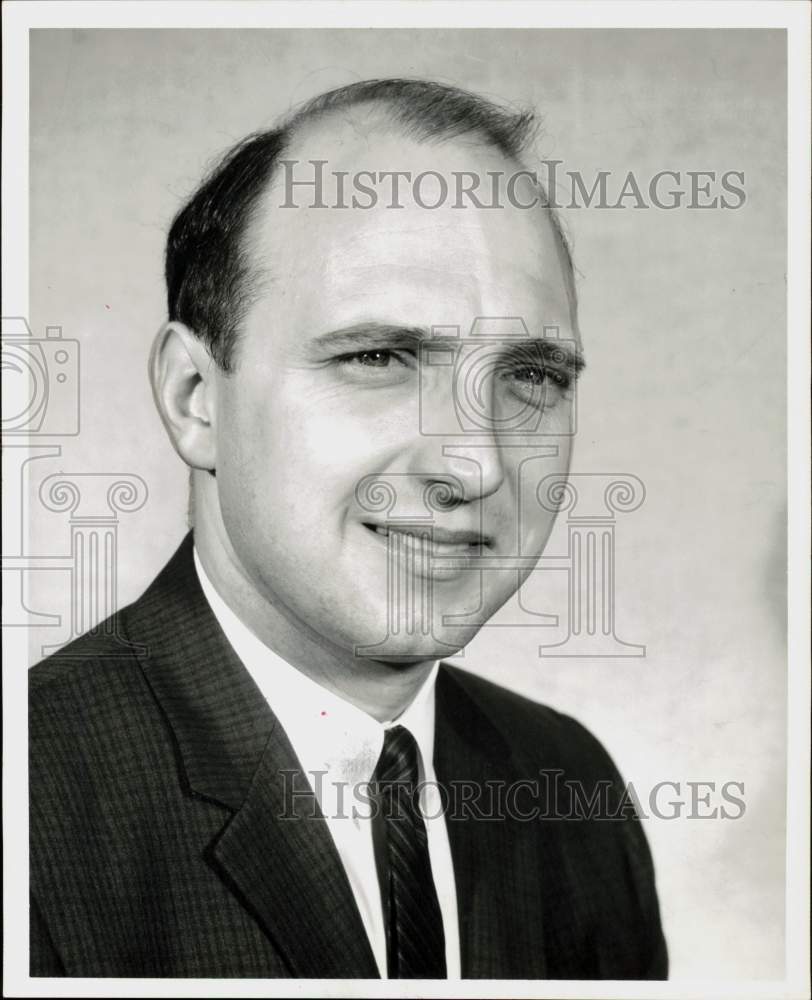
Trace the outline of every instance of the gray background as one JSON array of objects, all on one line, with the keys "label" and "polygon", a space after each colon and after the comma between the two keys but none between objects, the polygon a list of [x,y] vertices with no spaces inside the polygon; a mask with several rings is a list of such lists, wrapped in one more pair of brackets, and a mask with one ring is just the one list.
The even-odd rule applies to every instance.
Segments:
[{"label": "gray background", "polygon": [[[538,643],[555,641],[555,630],[516,626],[510,609],[478,637],[458,663],[576,716],[597,734],[644,798],[658,781],[678,781],[687,802],[687,781],[744,782],[747,809],[742,819],[648,819],[674,978],[777,978],[783,974],[786,655],[785,650],[785,38],[780,31],[596,30],[137,30],[31,31],[30,320],[36,336],[53,323],[81,342],[81,434],[62,441],[62,456],[31,464],[29,553],[56,556],[71,547],[67,516],[45,511],[36,496],[43,477],[54,472],[134,472],[148,483],[149,497],[141,511],[121,516],[118,602],[125,603],[140,593],[185,533],[186,472],[164,437],[147,385],[146,360],[152,337],[165,315],[161,270],[165,227],[212,157],[292,105],[320,91],[367,76],[426,75],[540,110],[546,122],[539,152],[591,177],[600,169],[647,178],[660,170],[744,170],[748,201],[739,211],[577,210],[562,213],[574,244],[588,372],[579,391],[580,423],[572,471],[635,474],[646,484],[646,501],[637,512],[618,516],[617,625],[620,638],[648,646],[645,659],[538,659]],[[69,636],[69,584],[65,572],[31,573],[29,607],[63,617],[61,627],[33,629],[31,661]],[[559,612],[562,598],[558,574],[538,572],[524,588],[528,608]],[[566,524],[560,519],[547,553],[566,551]]]}]

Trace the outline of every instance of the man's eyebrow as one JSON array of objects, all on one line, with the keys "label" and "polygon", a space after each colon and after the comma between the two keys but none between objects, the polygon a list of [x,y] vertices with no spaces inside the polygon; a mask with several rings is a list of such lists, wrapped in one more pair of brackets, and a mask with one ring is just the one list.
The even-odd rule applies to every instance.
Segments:
[{"label": "man's eyebrow", "polygon": [[373,349],[379,347],[416,347],[421,340],[431,337],[431,332],[428,328],[371,322],[366,322],[345,327],[325,333],[315,338],[311,343],[313,347],[348,352],[361,349]]},{"label": "man's eyebrow", "polygon": [[574,341],[550,337],[539,337],[526,340],[514,340],[505,352],[517,361],[527,361],[533,358],[535,351],[539,353],[544,364],[557,369],[566,371],[571,377],[577,378],[587,365],[581,349]]}]

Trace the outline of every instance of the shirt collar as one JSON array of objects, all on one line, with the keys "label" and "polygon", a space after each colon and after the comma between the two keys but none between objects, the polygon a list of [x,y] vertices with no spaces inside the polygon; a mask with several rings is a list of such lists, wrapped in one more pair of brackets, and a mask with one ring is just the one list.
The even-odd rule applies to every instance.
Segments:
[{"label": "shirt collar", "polygon": [[353,792],[343,793],[339,786],[345,783],[351,788],[370,780],[383,746],[384,730],[401,724],[411,732],[420,750],[424,780],[434,780],[433,764],[435,705],[435,683],[439,667],[437,661],[411,703],[396,719],[381,723],[365,712],[306,676],[263,643],[237,616],[218,593],[205,571],[195,548],[194,562],[203,592],[228,641],[249,672],[284,729],[299,760],[313,787],[323,812],[339,808],[342,796],[349,802]]}]

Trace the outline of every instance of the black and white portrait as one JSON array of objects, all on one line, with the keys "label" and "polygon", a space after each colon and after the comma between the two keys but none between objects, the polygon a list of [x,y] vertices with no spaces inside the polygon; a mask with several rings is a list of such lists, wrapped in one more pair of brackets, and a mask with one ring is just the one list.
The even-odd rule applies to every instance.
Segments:
[{"label": "black and white portrait", "polygon": [[[504,24],[463,3],[447,18],[431,2],[384,15],[384,5],[166,5],[166,23],[107,5],[50,15],[50,5],[11,5],[29,89],[3,154],[24,237],[8,267],[3,315],[4,625],[16,745],[5,764],[23,858],[13,882],[15,975],[27,995],[57,995],[68,980],[119,995],[117,983],[144,981],[146,995],[284,994],[298,978],[309,995],[548,996],[565,980],[572,995],[621,996],[642,980],[652,996],[766,995],[802,996],[804,984],[803,772],[808,733],[795,717],[808,690],[808,654],[793,655],[799,610],[788,594],[789,427],[788,374],[804,375],[808,346],[792,339],[796,223],[791,223],[793,41],[809,11],[758,4],[760,23],[742,27],[694,9],[691,23],[625,23],[582,23],[587,7],[503,7]],[[27,168],[9,151],[19,135]]]}]

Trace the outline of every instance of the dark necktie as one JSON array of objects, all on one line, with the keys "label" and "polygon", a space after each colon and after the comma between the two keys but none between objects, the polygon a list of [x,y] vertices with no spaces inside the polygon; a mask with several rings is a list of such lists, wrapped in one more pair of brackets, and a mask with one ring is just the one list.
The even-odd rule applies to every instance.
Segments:
[{"label": "dark necktie", "polygon": [[425,824],[419,807],[418,784],[418,747],[411,733],[401,725],[385,731],[384,744],[373,779],[377,785],[385,838],[386,873],[382,876],[384,905],[387,909],[387,961],[389,978],[446,978],[445,944],[442,917],[431,870]]}]

